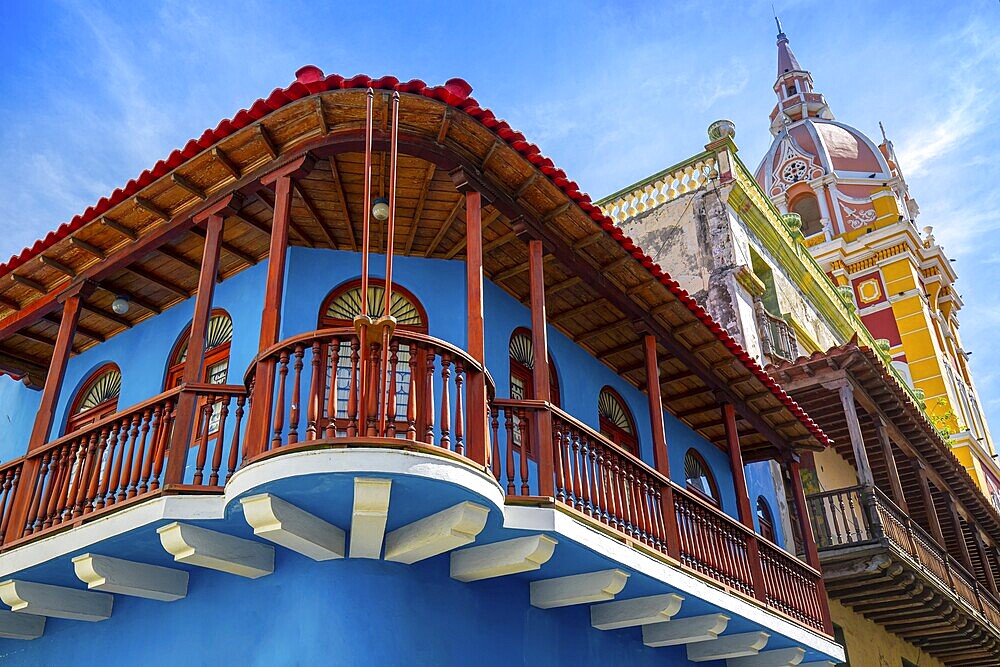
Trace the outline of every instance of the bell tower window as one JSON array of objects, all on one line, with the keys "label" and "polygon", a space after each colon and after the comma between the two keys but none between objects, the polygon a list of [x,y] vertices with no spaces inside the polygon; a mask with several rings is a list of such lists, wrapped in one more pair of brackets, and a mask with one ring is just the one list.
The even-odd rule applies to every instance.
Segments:
[{"label": "bell tower window", "polygon": [[822,231],[823,228],[821,216],[817,200],[815,196],[811,194],[805,194],[793,201],[791,211],[800,215],[802,222],[801,232],[805,237],[809,237]]}]

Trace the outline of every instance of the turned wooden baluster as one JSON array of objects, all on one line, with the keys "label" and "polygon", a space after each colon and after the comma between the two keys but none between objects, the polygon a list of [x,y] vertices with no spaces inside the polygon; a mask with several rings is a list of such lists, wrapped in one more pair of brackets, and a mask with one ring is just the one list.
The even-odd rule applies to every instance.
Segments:
[{"label": "turned wooden baluster", "polygon": [[[148,484],[156,454],[157,444],[159,440],[159,434],[161,430],[161,424],[162,414],[160,405],[154,406],[151,418],[151,431],[149,443],[149,450],[142,468],[140,483],[138,487],[138,494],[145,493],[148,488]],[[100,453],[97,458],[100,462]]]},{"label": "turned wooden baluster", "polygon": [[150,427],[151,413],[150,409],[146,408],[143,412],[141,418],[139,445],[136,455],[131,478],[129,481],[126,497],[131,498],[137,494],[141,475],[145,467],[147,438]]},{"label": "turned wooden baluster", "polygon": [[200,422],[200,438],[193,479],[193,485],[201,485],[203,480],[203,471],[207,458],[207,451],[208,447],[210,426],[213,409],[213,404],[214,396],[209,396],[205,398],[205,403],[201,409]]},{"label": "turned wooden baluster", "polygon": [[142,414],[138,412],[133,415],[129,432],[129,446],[127,454],[124,459],[124,463],[122,472],[118,487],[117,500],[120,501],[126,498],[127,487],[131,479],[132,468],[135,451],[135,447],[139,432],[139,425]]},{"label": "turned wooden baluster", "polygon": [[91,469],[93,464],[93,457],[96,446],[97,431],[92,431],[89,438],[86,439],[86,451],[84,457],[84,462],[81,468],[75,487],[75,497],[71,513],[72,518],[82,515],[88,489],[90,482]]},{"label": "turned wooden baluster", "polygon": [[317,339],[311,345],[311,379],[308,402],[307,413],[306,442],[317,439],[318,420],[322,402],[321,391],[325,384],[321,379],[321,343]]},{"label": "turned wooden baluster", "polygon": [[235,471],[238,460],[238,453],[240,449],[240,441],[242,420],[244,415],[244,406],[246,402],[246,396],[239,395],[236,400],[235,422],[232,440],[230,447],[225,481],[228,482],[230,478]]},{"label": "turned wooden baluster", "polygon": [[529,467],[528,463],[529,457],[529,446],[525,413],[523,408],[517,408],[517,426],[519,433],[521,446],[520,457],[521,489],[521,495],[526,496],[530,495],[529,474]]},{"label": "turned wooden baluster", "polygon": [[41,528],[46,528],[50,526],[52,522],[52,518],[55,513],[56,505],[61,488],[66,467],[67,452],[65,447],[59,447],[53,455],[54,464],[50,464],[49,476],[50,478],[43,501],[42,512],[42,519]]},{"label": "turned wooden baluster", "polygon": [[573,486],[573,497],[576,508],[582,510],[584,506],[583,500],[582,471],[580,458],[581,450],[581,444],[578,430],[574,428],[571,432],[572,444],[572,456],[573,466],[572,470]]},{"label": "turned wooden baluster", "polygon": [[553,425],[552,433],[555,456],[554,465],[556,477],[556,483],[555,487],[557,500],[565,503],[567,495],[565,488],[565,477],[563,463],[564,459],[563,452],[563,441],[564,429],[562,423],[557,421]]},{"label": "turned wooden baluster", "polygon": [[494,405],[489,405],[490,418],[490,422],[492,441],[490,467],[492,473],[495,479],[499,482],[501,477],[499,447],[499,409]]},{"label": "turned wooden baluster", "polygon": [[617,453],[612,450],[606,450],[605,462],[603,465],[605,469],[604,475],[605,475],[604,483],[606,487],[608,522],[612,527],[619,528],[619,513],[616,496],[614,466],[617,459]]},{"label": "turned wooden baluster", "polygon": [[366,393],[367,408],[366,413],[366,426],[365,435],[370,438],[378,435],[378,422],[380,410],[381,363],[381,342],[372,342],[369,348],[367,362],[369,371],[367,377],[369,382]]},{"label": "turned wooden baluster", "polygon": [[0,524],[0,541],[7,533],[12,512],[13,499],[16,494],[20,473],[21,466],[7,471],[4,482],[3,489],[4,498],[3,511],[3,518]]},{"label": "turned wooden baluster", "polygon": [[336,438],[337,430],[338,404],[338,371],[340,359],[340,339],[335,337],[330,341],[330,366],[329,393],[327,397],[326,418],[326,428],[325,432],[326,438]]},{"label": "turned wooden baluster", "polygon": [[209,480],[209,485],[214,486],[218,485],[219,479],[219,472],[222,461],[222,450],[224,445],[225,431],[225,427],[229,412],[229,405],[231,398],[229,395],[219,396],[220,412],[219,428],[215,440],[215,446],[213,455],[211,472]]},{"label": "turned wooden baluster", "polygon": [[107,447],[108,427],[104,426],[97,435],[96,442],[96,448],[93,469],[88,478],[88,487],[86,497],[86,501],[82,510],[84,514],[91,512],[97,499],[104,462],[104,453]]},{"label": "turned wooden baluster", "polygon": [[449,391],[451,371],[451,355],[447,352],[442,352],[441,357],[441,375],[442,381],[440,439],[439,443],[442,448],[449,449],[451,444],[450,431],[450,424],[451,408]]},{"label": "turned wooden baluster", "polygon": [[284,404],[286,384],[286,379],[288,371],[288,364],[290,356],[288,350],[283,350],[280,354],[278,364],[278,387],[277,394],[275,398],[275,406],[273,418],[273,435],[271,439],[271,448],[274,449],[280,447],[282,443],[282,434],[284,427]]},{"label": "turned wooden baluster", "polygon": [[41,502],[51,454],[47,451],[41,458],[36,478],[33,480],[29,480],[32,484],[32,499],[29,512],[26,518],[25,525],[19,527],[20,533],[16,537],[33,532],[34,523],[37,517]]},{"label": "turned wooden baluster", "polygon": [[173,409],[173,402],[169,400],[165,403],[162,413],[159,442],[157,443],[153,469],[149,487],[151,491],[159,488],[159,482],[165,458],[166,448],[169,441],[171,431],[174,418]]},{"label": "turned wooden baluster", "polygon": [[513,408],[509,406],[504,407],[505,418],[506,450],[506,461],[507,495],[515,495],[514,476],[514,429]]},{"label": "turned wooden baluster", "polygon": [[433,349],[429,348],[426,351],[425,386],[424,400],[425,412],[425,426],[424,443],[434,445],[434,423],[435,419],[434,402],[434,389],[435,353]]},{"label": "turned wooden baluster", "polygon": [[359,392],[360,388],[359,373],[360,354],[359,349],[360,344],[358,338],[354,337],[351,341],[350,370],[350,379],[347,406],[348,419],[347,432],[347,436],[352,438],[357,436],[359,431],[358,416],[359,404]]},{"label": "turned wooden baluster", "polygon": [[300,418],[300,408],[301,396],[300,392],[301,380],[301,373],[303,366],[304,346],[300,344],[295,346],[294,351],[293,379],[292,394],[289,418],[289,425],[287,443],[291,445],[298,442],[298,430]]},{"label": "turned wooden baluster", "polygon": [[399,344],[398,340],[394,338],[389,342],[388,375],[387,379],[388,385],[386,397],[386,437],[395,438],[396,434],[397,406],[397,373]]},{"label": "turned wooden baluster", "polygon": [[419,375],[417,360],[416,349],[411,346],[409,353],[409,379],[407,401],[407,409],[406,418],[407,422],[406,439],[408,440],[415,441],[417,437],[417,416],[418,412],[417,401],[417,379]]},{"label": "turned wooden baluster", "polygon": [[110,485],[111,475],[113,468],[117,442],[118,444],[118,424],[111,424],[107,434],[107,441],[106,454],[102,463],[101,480],[95,504],[95,509],[102,509],[106,503],[106,498]]},{"label": "turned wooden baluster", "polygon": [[607,522],[610,516],[607,492],[607,486],[605,460],[605,447],[599,444],[597,448],[595,469],[596,473],[595,491],[595,496],[598,500],[599,518]]},{"label": "turned wooden baluster", "polygon": [[593,506],[591,494],[590,471],[588,466],[591,442],[589,436],[584,432],[577,435],[581,441],[581,450],[580,448],[581,462],[582,494],[582,511],[588,515],[593,516]]},{"label": "turned wooden baluster", "polygon": [[456,394],[455,405],[455,426],[454,430],[455,440],[455,452],[463,456],[465,452],[464,435],[463,393],[464,374],[465,370],[463,360],[457,359],[455,367],[455,390]]},{"label": "turned wooden baluster", "polygon": [[119,440],[117,446],[115,462],[109,484],[108,493],[106,500],[106,505],[113,505],[117,500],[117,491],[120,484],[126,443],[128,437],[129,425],[129,420],[126,418],[121,422]]},{"label": "turned wooden baluster", "polygon": [[597,454],[598,441],[591,439],[589,455],[590,460],[589,464],[590,478],[591,515],[600,519],[602,508],[600,504],[600,487],[598,483]]}]

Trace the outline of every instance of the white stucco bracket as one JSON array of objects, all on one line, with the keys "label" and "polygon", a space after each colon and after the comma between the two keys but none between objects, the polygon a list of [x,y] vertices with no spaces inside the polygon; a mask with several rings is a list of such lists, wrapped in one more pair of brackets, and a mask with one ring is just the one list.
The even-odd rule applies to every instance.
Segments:
[{"label": "white stucco bracket", "polygon": [[76,576],[92,590],[121,594],[162,601],[173,601],[186,597],[189,574],[185,571],[88,553],[72,558]]},{"label": "white stucco bracket", "polygon": [[388,514],[392,479],[355,477],[354,482],[354,492],[349,557],[354,558],[378,559],[381,554]]},{"label": "white stucco bracket", "polygon": [[472,502],[465,501],[390,532],[385,538],[385,560],[411,564],[472,543],[485,526],[489,512],[488,508]]},{"label": "white stucco bracket", "polygon": [[532,606],[545,609],[610,600],[623,589],[629,577],[629,573],[619,569],[606,570],[530,582],[530,602]]},{"label": "white stucco bracket", "polygon": [[262,493],[241,499],[245,520],[254,530],[254,534],[317,561],[321,561],[343,558],[345,554],[345,533],[342,529],[319,518],[280,498],[269,493]]},{"label": "white stucco bracket", "polygon": [[158,529],[162,546],[178,562],[221,571],[249,578],[258,578],[272,573],[274,569],[274,550],[272,546],[179,522],[174,522]]},{"label": "white stucco bracket", "polygon": [[451,577],[460,581],[467,582],[519,573],[538,569],[553,556],[557,540],[543,534],[538,534],[485,545],[472,547],[453,552],[451,556],[450,571]]},{"label": "white stucco bracket", "polygon": [[87,591],[66,587],[14,580],[8,580],[0,583],[0,599],[11,608],[12,612],[24,612],[34,615],[95,622],[105,620],[112,615],[113,596],[106,593]]},{"label": "white stucco bracket", "polygon": [[643,643],[648,646],[655,647],[672,646],[714,640],[725,630],[730,620],[728,616],[721,614],[711,614],[701,616],[678,619],[642,626]]},{"label": "white stucco bracket", "polygon": [[683,597],[672,593],[664,594],[597,604],[591,606],[591,621],[594,628],[602,630],[611,630],[650,624],[668,621],[679,612],[683,601]]}]

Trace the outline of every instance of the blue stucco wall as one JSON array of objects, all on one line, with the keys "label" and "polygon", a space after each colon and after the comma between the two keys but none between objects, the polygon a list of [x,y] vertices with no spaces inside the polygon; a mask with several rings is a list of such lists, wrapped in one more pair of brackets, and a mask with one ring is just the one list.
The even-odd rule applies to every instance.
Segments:
[{"label": "blue stucco wall", "polygon": [[745,465],[745,475],[751,507],[754,512],[754,522],[755,528],[759,533],[760,527],[756,512],[757,498],[763,496],[770,510],[775,534],[775,544],[784,545],[784,536],[781,517],[779,513],[779,505],[777,501],[776,488],[769,462],[763,461]]},{"label": "blue stucco wall", "polygon": [[24,455],[41,399],[41,391],[30,389],[19,381],[3,374],[0,378],[0,461],[7,461]]}]

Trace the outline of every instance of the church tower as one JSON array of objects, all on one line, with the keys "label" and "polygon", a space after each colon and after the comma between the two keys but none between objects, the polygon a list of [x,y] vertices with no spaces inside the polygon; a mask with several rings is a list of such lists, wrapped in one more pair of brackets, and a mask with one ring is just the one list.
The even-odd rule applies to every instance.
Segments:
[{"label": "church tower", "polygon": [[930,421],[950,435],[953,450],[986,495],[1000,508],[1000,470],[994,458],[995,451],[959,334],[958,314],[963,302],[953,286],[957,276],[942,247],[936,243],[931,225],[917,231],[919,208],[910,194],[891,142],[884,135],[878,145],[858,129],[836,120],[824,96],[815,90],[812,75],[800,65],[779,22],[777,40],[778,69],[774,89],[778,101],[770,115],[773,142],[756,171],[756,180],[782,213],[797,213],[801,218],[804,243],[825,272],[845,291],[850,290],[863,322],[876,338],[884,340],[897,371],[923,396]]}]

